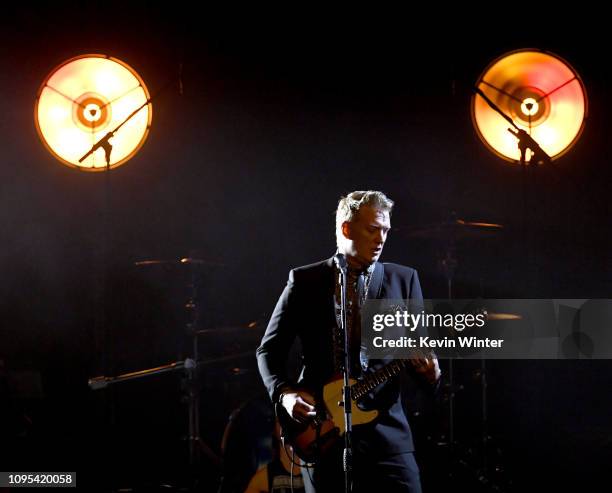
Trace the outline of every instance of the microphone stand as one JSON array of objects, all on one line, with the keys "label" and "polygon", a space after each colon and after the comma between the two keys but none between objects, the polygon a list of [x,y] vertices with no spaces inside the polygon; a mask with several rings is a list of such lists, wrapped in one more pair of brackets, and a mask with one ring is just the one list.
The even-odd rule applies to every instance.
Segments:
[{"label": "microphone stand", "polygon": [[[513,128],[506,129],[518,139],[518,148],[520,152],[520,157],[519,161],[522,171],[522,241],[526,246],[534,240],[531,237],[533,232],[527,228],[527,220],[528,198],[531,199],[528,194],[527,187],[527,169],[530,164],[535,178],[535,170],[537,165],[550,164],[552,159],[529,134],[525,130],[518,127],[512,119],[507,115],[477,87],[473,87],[473,91],[484,99],[487,104],[490,107],[507,121]],[[527,248],[528,255],[527,264],[531,263],[533,253],[531,248]],[[528,162],[526,159],[526,149],[532,150],[532,154]],[[530,276],[528,273],[528,285],[535,283],[535,279],[530,280]]]},{"label": "microphone stand", "polygon": [[112,138],[116,132],[130,120],[140,111],[147,106],[172,84],[172,81],[169,81],[155,94],[147,99],[144,103],[130,114],[117,126],[112,130],[106,133],[102,138],[92,145],[92,147],[78,160],[81,163],[94,152],[99,148],[103,149],[105,153],[106,164],[107,172],[110,168],[110,157],[113,146],[110,142],[110,138]]},{"label": "microphone stand", "polygon": [[[108,324],[107,304],[108,298],[109,248],[110,242],[111,212],[111,185],[110,170],[111,152],[113,147],[110,141],[114,134],[141,110],[171,85],[170,80],[153,96],[147,99],[145,103],[136,109],[112,130],[108,132],[99,140],[79,159],[80,164],[100,147],[104,150],[106,163],[104,174],[103,209],[101,230],[97,232],[101,237],[97,245],[97,253],[100,257],[100,266],[96,266],[96,274],[95,289],[97,293],[95,304],[94,324],[95,344],[101,355],[100,365],[105,372],[114,371],[114,357],[112,347],[112,334]],[[115,417],[115,408],[113,392],[109,392],[105,405],[108,409],[109,425],[114,427]]]},{"label": "microphone stand", "polygon": [[342,255],[342,258],[337,257],[337,264],[339,268],[339,281],[341,296],[341,330],[343,334],[343,338],[344,348],[342,374],[343,372],[343,403],[345,426],[345,447],[343,453],[343,466],[345,478],[345,493],[352,493],[352,403],[349,378],[350,368],[349,337],[347,323],[346,299],[347,277],[347,271],[346,260]]},{"label": "microphone stand", "polygon": [[[508,131],[518,139],[518,147],[521,153],[520,160],[520,164],[524,166],[528,164],[548,164],[551,162],[551,158],[529,134],[524,130],[518,127],[511,118],[507,115],[492,101],[485,95],[483,91],[477,88],[473,88],[474,92],[481,96],[490,107],[504,118],[515,129],[508,128]],[[527,148],[533,152],[528,163],[525,158]]]}]

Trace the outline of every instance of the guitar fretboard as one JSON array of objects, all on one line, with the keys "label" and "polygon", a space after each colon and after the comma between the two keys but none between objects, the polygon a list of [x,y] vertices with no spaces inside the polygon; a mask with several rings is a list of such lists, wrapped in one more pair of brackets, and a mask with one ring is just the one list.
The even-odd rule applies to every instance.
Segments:
[{"label": "guitar fretboard", "polygon": [[394,361],[386,365],[367,377],[351,386],[351,396],[353,400],[358,400],[372,390],[387,380],[399,374],[400,370],[405,367],[408,361],[406,360],[394,360]]}]

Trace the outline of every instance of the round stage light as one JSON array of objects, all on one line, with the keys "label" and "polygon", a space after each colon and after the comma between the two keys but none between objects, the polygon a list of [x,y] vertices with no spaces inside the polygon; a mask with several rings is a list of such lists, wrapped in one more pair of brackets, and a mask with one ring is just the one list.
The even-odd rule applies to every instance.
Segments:
[{"label": "round stage light", "polygon": [[[109,159],[109,167],[114,168],[123,164],[135,155],[144,143],[148,135],[152,118],[152,106],[148,89],[139,75],[127,64],[113,57],[97,54],[87,54],[70,59],[56,67],[45,79],[38,90],[35,108],[35,122],[38,133],[43,143],[53,156],[65,165],[88,171],[101,171],[107,169],[107,152]],[[82,159],[101,139],[105,142],[84,159]],[[142,108],[129,118],[140,106]]]},{"label": "round stage light", "polygon": [[[547,52],[530,49],[516,51],[503,55],[490,64],[477,81],[476,88],[480,90],[522,129],[526,131],[552,159],[557,159],[565,153],[575,144],[583,130],[588,110],[588,103],[584,84],[575,70],[559,56]],[[490,150],[507,161],[518,163],[520,159],[520,152],[517,145],[517,138],[508,131],[509,123],[488,105],[483,98],[476,94],[472,97],[471,106],[472,120],[479,137]]]}]

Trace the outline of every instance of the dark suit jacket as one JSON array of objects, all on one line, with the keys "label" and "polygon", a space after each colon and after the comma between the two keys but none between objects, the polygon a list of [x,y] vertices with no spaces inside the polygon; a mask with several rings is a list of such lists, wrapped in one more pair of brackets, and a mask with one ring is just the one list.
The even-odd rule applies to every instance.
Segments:
[{"label": "dark suit jacket", "polygon": [[[288,352],[296,336],[300,338],[303,355],[303,369],[298,384],[314,390],[319,389],[334,376],[332,331],[336,325],[334,302],[335,280],[333,258],[291,270],[287,284],[277,303],[257,352],[257,357],[260,374],[272,400],[276,403],[282,388],[295,386],[295,382],[288,381],[286,368]],[[380,386],[362,402],[360,407],[379,409],[379,416],[372,423],[356,426],[353,430],[353,446],[362,453],[385,454],[409,452],[414,450],[411,431],[401,404],[399,378],[394,378]],[[394,299],[410,299],[422,303],[422,294],[417,272],[412,268],[385,262],[383,280],[379,298]],[[371,359],[369,371],[374,371],[386,362]]]}]

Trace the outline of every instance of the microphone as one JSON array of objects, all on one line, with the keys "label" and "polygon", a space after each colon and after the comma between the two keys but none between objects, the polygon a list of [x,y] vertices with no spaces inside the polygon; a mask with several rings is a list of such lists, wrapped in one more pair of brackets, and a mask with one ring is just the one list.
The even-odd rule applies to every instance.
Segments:
[{"label": "microphone", "polygon": [[347,266],[347,262],[346,257],[344,254],[340,253],[336,253],[334,257],[334,261],[338,269],[343,272],[346,272]]}]

